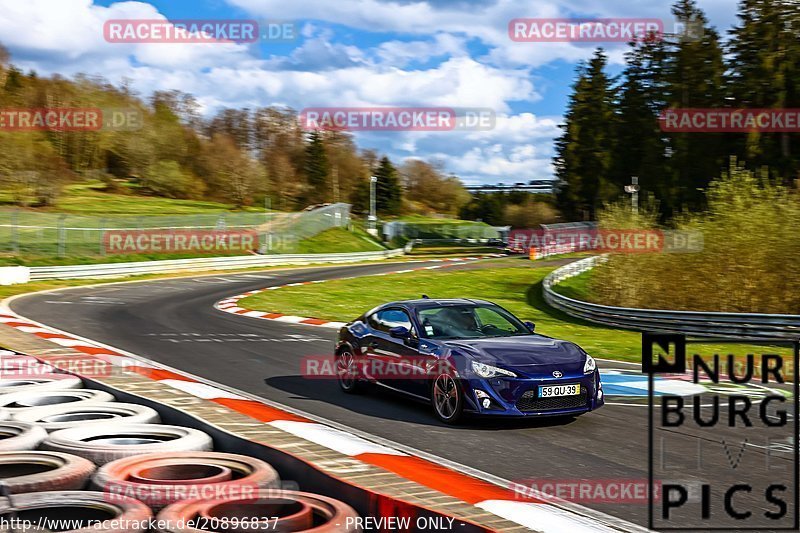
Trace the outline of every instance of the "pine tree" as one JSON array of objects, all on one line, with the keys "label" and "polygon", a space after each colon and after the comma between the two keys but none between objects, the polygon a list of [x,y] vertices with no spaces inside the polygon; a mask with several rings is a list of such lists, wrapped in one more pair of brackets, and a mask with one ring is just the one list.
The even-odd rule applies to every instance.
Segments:
[{"label": "pine tree", "polygon": [[396,169],[392,164],[388,157],[384,156],[381,160],[375,174],[377,178],[376,187],[376,208],[379,213],[386,214],[397,214],[400,210],[402,198],[402,191]]},{"label": "pine tree", "polygon": [[614,126],[614,96],[609,79],[604,72],[607,59],[602,49],[598,49],[588,64],[579,66],[578,74],[569,103],[562,135],[556,142],[556,155],[554,162],[559,183],[558,201],[562,212],[573,218],[592,219],[605,200],[614,197],[619,192],[613,184],[610,176]]},{"label": "pine tree", "polygon": [[629,184],[632,176],[637,176],[644,194],[653,194],[662,201],[662,206],[669,210],[671,206],[663,201],[673,195],[665,174],[666,159],[665,154],[666,145],[658,121],[658,114],[664,107],[664,91],[663,68],[665,52],[662,41],[651,40],[632,44],[632,48],[626,55],[627,66],[622,74],[622,81],[619,91],[619,98],[616,103],[618,115],[614,132],[615,145],[612,160],[611,181],[620,187]]},{"label": "pine tree", "polygon": [[[743,0],[739,7],[740,25],[731,30],[731,40],[729,45],[731,78],[730,91],[737,107],[756,108],[800,108],[800,46],[796,34],[800,27],[800,10],[795,0]],[[737,137],[736,153],[753,168],[768,164],[772,173],[788,181],[796,177],[798,169],[797,157],[800,150],[791,145],[792,136],[788,133],[751,132]]]},{"label": "pine tree", "polygon": [[[711,28],[705,15],[697,6],[695,0],[678,0],[672,11],[677,20],[699,31],[699,35],[688,36],[680,35],[673,36],[668,44],[664,71],[666,106],[677,108],[721,108],[725,102],[725,69],[722,50],[717,32]],[[704,203],[704,190],[726,165],[729,150],[724,145],[726,136],[720,133],[693,132],[689,133],[673,133],[668,135],[669,173],[668,180],[672,194],[666,200],[674,210],[702,208]]]},{"label": "pine tree", "polygon": [[308,190],[304,196],[306,203],[310,204],[319,203],[325,201],[327,189],[326,184],[327,184],[329,171],[329,165],[325,149],[322,138],[319,132],[314,131],[309,134],[309,141],[306,147],[305,154],[305,163],[304,167],[308,186]]}]

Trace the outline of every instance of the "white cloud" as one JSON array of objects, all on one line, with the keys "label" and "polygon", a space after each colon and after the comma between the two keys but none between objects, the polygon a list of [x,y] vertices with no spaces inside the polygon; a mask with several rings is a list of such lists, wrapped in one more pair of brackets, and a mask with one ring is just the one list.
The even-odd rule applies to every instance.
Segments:
[{"label": "white cloud", "polygon": [[448,56],[467,56],[466,39],[450,34],[439,33],[431,40],[400,41],[396,40],[380,43],[375,52],[382,63],[399,67],[403,67],[412,62],[418,62],[423,63],[435,57]]}]

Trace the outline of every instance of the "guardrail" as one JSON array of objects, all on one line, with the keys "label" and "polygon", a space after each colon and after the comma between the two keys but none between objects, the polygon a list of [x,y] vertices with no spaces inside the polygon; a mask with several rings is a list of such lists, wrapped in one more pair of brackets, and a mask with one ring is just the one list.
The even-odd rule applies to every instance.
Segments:
[{"label": "guardrail", "polygon": [[574,317],[601,324],[641,331],[681,332],[698,336],[717,337],[737,337],[753,339],[800,338],[800,315],[743,313],[701,312],[615,307],[586,302],[567,297],[554,291],[553,287],[562,281],[587,271],[606,259],[605,256],[594,256],[568,264],[553,271],[543,281],[543,297],[548,304]]},{"label": "guardrail", "polygon": [[134,262],[109,263],[80,265],[30,267],[30,280],[92,278],[126,276],[156,273],[167,273],[196,270],[217,270],[286,265],[298,265],[316,263],[342,263],[367,260],[377,260],[404,255],[404,249],[399,249],[369,252],[319,254],[287,254],[239,256]]}]

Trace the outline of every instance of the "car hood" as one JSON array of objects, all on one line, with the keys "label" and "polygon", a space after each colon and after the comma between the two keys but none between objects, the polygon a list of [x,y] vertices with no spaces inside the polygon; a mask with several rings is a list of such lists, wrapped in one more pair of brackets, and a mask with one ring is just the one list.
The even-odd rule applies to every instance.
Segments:
[{"label": "car hood", "polygon": [[443,342],[448,347],[468,354],[478,361],[488,364],[510,369],[518,369],[529,372],[540,367],[558,365],[566,368],[574,365],[582,370],[586,357],[578,346],[570,342],[537,335],[528,336],[456,340]]}]

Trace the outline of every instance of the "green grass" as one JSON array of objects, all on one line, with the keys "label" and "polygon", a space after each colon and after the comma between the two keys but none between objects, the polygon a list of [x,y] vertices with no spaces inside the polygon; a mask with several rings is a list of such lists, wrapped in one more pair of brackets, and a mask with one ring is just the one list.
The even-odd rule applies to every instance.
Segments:
[{"label": "green grass", "polygon": [[351,232],[343,228],[330,228],[312,237],[299,241],[296,248],[291,252],[304,254],[307,253],[335,253],[378,251],[386,249],[365,232],[357,229]]},{"label": "green grass", "polygon": [[[320,284],[283,288],[276,291],[267,291],[241,300],[240,305],[245,308],[339,321],[351,320],[359,314],[387,301],[417,298],[423,293],[435,298],[473,298],[490,300],[504,307],[522,319],[534,322],[538,333],[575,342],[597,358],[641,362],[641,335],[637,332],[601,326],[572,317],[548,306],[542,296],[542,280],[556,266],[508,266],[503,268],[490,268],[455,271],[441,270],[331,281]],[[791,360],[791,350],[785,347],[769,346],[768,350],[761,346],[743,344],[700,343],[691,345],[693,353],[698,353],[707,358],[714,354],[734,354],[739,361],[747,353],[778,353]],[[572,286],[577,287],[583,282],[572,278]],[[509,260],[499,260],[486,263],[492,266]]]},{"label": "green grass", "polygon": [[[62,195],[57,201],[55,206],[46,210],[59,212],[83,215],[111,216],[120,215],[135,216],[209,214],[235,210],[234,206],[222,203],[207,201],[173,199],[131,194],[119,194],[104,192],[102,182],[92,181],[70,185],[65,188]],[[248,207],[237,211],[264,212],[263,208]],[[136,193],[135,189],[131,189],[132,193]]]},{"label": "green grass", "polygon": [[437,298],[461,297],[486,299],[498,303],[524,320],[536,322],[537,331],[543,334],[576,342],[592,354],[602,358],[639,361],[641,341],[638,333],[607,328],[580,321],[551,308],[543,301],[541,281],[554,267],[538,267],[532,266],[456,271],[441,270],[326,282],[322,284],[285,288],[275,291],[267,291],[242,300],[239,305],[246,308],[333,320],[350,320],[362,312],[387,301],[419,297],[424,293]]},{"label": "green grass", "polygon": [[454,225],[480,225],[489,226],[487,223],[451,218],[443,218],[429,217],[421,215],[404,215],[393,219],[390,221],[397,221],[415,224],[422,224],[441,225],[445,224]]},{"label": "green grass", "polygon": [[553,286],[554,291],[567,297],[572,298],[577,300],[590,301],[589,294],[590,294],[589,285],[591,279],[592,271],[590,270],[564,280],[557,285]]}]

